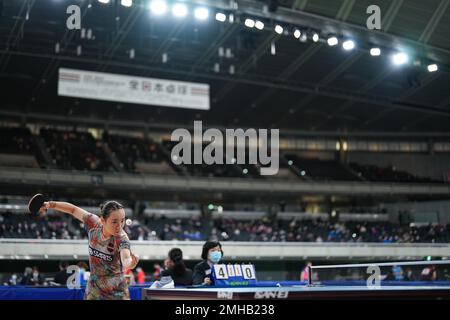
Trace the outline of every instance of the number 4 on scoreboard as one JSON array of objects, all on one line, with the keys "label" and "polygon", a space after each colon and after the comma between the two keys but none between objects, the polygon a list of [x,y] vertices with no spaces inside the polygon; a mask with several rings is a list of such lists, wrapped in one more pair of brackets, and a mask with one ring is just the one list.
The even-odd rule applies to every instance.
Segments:
[{"label": "number 4 on scoreboard", "polygon": [[222,265],[214,265],[215,273],[217,279],[228,279],[228,274],[226,265],[220,264]]}]

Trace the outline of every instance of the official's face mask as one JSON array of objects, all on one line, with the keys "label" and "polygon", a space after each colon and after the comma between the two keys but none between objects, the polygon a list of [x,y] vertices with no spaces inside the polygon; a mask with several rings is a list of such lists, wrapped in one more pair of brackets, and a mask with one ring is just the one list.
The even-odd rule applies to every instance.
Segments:
[{"label": "official's face mask", "polygon": [[219,251],[214,251],[209,254],[210,258],[210,260],[214,263],[218,263],[220,260],[222,256],[221,252]]}]

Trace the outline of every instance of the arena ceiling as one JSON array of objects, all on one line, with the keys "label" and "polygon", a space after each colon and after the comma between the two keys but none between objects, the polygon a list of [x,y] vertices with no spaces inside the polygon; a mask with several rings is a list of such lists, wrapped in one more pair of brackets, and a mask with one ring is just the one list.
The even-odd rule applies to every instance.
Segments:
[{"label": "arena ceiling", "polygon": [[[0,65],[1,105],[0,116],[3,120],[24,116],[59,119],[75,118],[143,122],[158,125],[180,126],[192,124],[193,120],[203,120],[205,126],[275,128],[304,131],[393,132],[450,132],[450,0],[315,0],[237,1],[238,7],[226,12],[235,14],[235,23],[221,23],[212,19],[202,22],[189,18],[182,19],[153,17],[143,6],[148,2],[135,0],[132,7],[126,8],[112,0],[108,6],[94,1],[89,9],[90,1],[62,0],[0,0]],[[115,103],[60,97],[56,95],[58,67],[207,83],[211,86],[211,110],[203,111]],[[83,28],[90,28],[95,39],[83,39],[80,32],[66,29],[66,9],[69,4],[77,4],[81,7]],[[366,27],[366,8],[374,3],[382,9],[382,31],[369,31]],[[356,40],[357,50],[349,51],[327,45],[326,39],[331,33]],[[290,34],[294,27],[320,32],[322,39],[316,43],[312,41],[301,42]],[[411,65],[395,67],[386,52],[401,50],[411,55]],[[245,17],[257,17],[267,23],[264,30],[249,29],[242,24]],[[205,0],[186,3],[206,3],[213,10],[228,8],[230,1],[211,1]],[[276,22],[283,24],[290,35],[277,35],[270,26]],[[372,44],[381,47],[383,55],[374,58],[367,52]],[[231,49],[232,57],[219,57],[219,47]],[[438,63],[439,71],[431,73],[427,71],[426,64]],[[274,12],[262,10],[268,2],[279,6]],[[135,58],[130,58],[130,49],[135,50]],[[162,62],[162,54],[167,54],[167,63]],[[60,44],[60,53],[55,52],[56,43]],[[413,65],[415,60],[421,60],[421,66]],[[221,70],[213,70],[217,62]],[[77,46],[81,46],[81,53],[77,54]],[[230,75],[230,65],[236,69]],[[270,52],[273,44],[276,54]]]}]

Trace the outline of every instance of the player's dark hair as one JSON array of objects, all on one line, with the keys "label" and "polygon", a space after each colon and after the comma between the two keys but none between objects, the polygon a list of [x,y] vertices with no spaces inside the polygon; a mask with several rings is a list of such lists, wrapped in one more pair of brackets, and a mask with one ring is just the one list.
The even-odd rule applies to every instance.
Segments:
[{"label": "player's dark hair", "polygon": [[169,251],[168,256],[170,260],[172,260],[174,264],[173,269],[173,274],[177,276],[181,276],[185,273],[186,267],[184,263],[182,250],[178,248],[174,248]]},{"label": "player's dark hair", "polygon": [[118,202],[113,200],[109,200],[111,201],[106,201],[100,205],[101,216],[106,220],[108,218],[112,211],[118,210],[123,208],[125,207]]},{"label": "player's dark hair", "polygon": [[203,260],[207,260],[208,256],[208,251],[213,248],[219,246],[222,256],[224,255],[220,242],[216,241],[207,241],[203,246],[201,257]]}]

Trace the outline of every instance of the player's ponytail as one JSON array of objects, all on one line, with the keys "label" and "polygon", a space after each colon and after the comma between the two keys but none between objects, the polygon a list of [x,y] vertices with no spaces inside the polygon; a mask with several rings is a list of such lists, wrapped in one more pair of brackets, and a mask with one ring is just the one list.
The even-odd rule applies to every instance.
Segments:
[{"label": "player's ponytail", "polygon": [[182,250],[178,248],[174,248],[170,250],[168,255],[170,259],[174,262],[173,271],[174,275],[183,275],[186,269],[183,258]]}]

